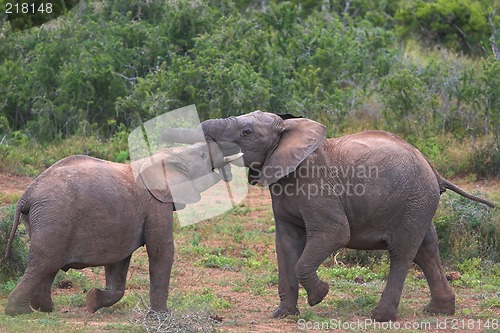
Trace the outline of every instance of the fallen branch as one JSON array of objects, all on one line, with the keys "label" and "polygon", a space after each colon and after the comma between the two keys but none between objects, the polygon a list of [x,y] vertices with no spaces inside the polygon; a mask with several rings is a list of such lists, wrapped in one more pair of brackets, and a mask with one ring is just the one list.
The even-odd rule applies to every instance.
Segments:
[{"label": "fallen branch", "polygon": [[178,314],[171,312],[157,312],[153,311],[148,307],[143,307],[136,305],[133,310],[133,317],[130,322],[142,328],[147,332],[156,333],[210,333],[216,331],[215,326],[217,324],[222,320],[222,317],[210,315],[205,311],[201,310],[188,313]]}]

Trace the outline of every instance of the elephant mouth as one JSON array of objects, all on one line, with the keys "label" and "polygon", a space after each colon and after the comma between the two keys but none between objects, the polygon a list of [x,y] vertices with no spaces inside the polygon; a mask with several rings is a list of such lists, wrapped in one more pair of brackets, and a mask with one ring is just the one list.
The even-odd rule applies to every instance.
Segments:
[{"label": "elephant mouth", "polygon": [[216,173],[218,176],[226,182],[230,182],[232,180],[232,176],[230,164],[232,164],[236,166],[240,166],[243,165],[243,153],[239,152],[241,153],[238,153],[223,157],[223,166],[219,167],[216,167],[212,168],[212,172]]},{"label": "elephant mouth", "polygon": [[233,164],[237,166],[243,167],[245,165],[241,164],[243,163],[243,158],[242,158],[244,154],[240,152],[238,153],[227,156],[224,157],[224,162],[225,164],[229,163]]}]

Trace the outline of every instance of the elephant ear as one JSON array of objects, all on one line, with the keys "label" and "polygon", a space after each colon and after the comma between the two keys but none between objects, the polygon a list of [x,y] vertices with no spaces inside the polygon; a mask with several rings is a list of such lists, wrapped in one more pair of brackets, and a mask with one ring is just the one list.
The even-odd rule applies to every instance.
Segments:
[{"label": "elephant ear", "polygon": [[299,164],[321,145],[326,139],[326,127],[318,122],[305,118],[285,118],[284,123],[284,129],[280,139],[276,148],[267,158],[260,173],[259,185],[266,186],[272,184],[295,170]]},{"label": "elephant ear", "polygon": [[142,165],[139,172],[142,180],[145,186],[156,199],[164,203],[173,202],[178,210],[185,207],[185,204],[198,202],[201,198],[199,192],[195,189],[189,176],[179,164],[167,162],[168,155],[164,154],[155,154],[146,160]]}]

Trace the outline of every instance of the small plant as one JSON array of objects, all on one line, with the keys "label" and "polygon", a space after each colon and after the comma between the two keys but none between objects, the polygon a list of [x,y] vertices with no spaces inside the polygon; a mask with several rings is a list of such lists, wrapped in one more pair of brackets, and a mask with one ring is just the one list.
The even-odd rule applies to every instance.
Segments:
[{"label": "small plant", "polygon": [[468,259],[456,265],[458,269],[462,274],[459,280],[461,284],[469,286],[474,287],[481,285],[483,277],[484,277],[483,270],[483,264],[481,258],[471,258],[473,259]]},{"label": "small plant", "polygon": [[481,303],[481,308],[485,308],[489,309],[496,308],[500,309],[500,298],[490,298]]},{"label": "small plant", "polygon": [[211,254],[208,254],[204,256],[204,257],[201,261],[203,265],[204,266],[208,268],[218,268],[226,270],[230,270],[232,271],[237,270],[237,264],[235,259],[228,257]]},{"label": "small plant", "polygon": [[251,208],[247,206],[243,205],[245,204],[241,204],[237,206],[236,206],[232,209],[230,213],[232,214],[239,215],[243,215],[243,216],[247,215],[251,212]]},{"label": "small plant", "polygon": [[5,193],[0,193],[0,203],[13,204],[15,204],[19,199],[21,195],[20,193],[9,193],[3,194]]},{"label": "small plant", "polygon": [[116,162],[118,163],[122,163],[126,162],[129,158],[129,154],[128,151],[120,151],[115,159]]}]

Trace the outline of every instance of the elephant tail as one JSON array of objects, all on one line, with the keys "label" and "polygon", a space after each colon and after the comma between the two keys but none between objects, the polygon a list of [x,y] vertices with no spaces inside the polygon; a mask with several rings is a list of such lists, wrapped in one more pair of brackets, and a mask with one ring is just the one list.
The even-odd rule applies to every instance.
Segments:
[{"label": "elephant tail", "polygon": [[471,200],[482,203],[486,205],[491,208],[495,208],[495,204],[489,201],[471,194],[465,191],[456,185],[446,179],[439,174],[431,162],[424,156],[427,162],[432,169],[435,175],[439,185],[440,194],[445,193],[447,189],[451,190],[460,195]]},{"label": "elephant tail", "polygon": [[490,208],[494,208],[495,206],[496,205],[489,201],[471,194],[465,191],[456,185],[440,176],[439,175],[438,182],[439,180],[440,189],[441,193],[443,193],[448,189],[449,189],[464,197],[468,198],[468,199],[482,203],[490,207]]},{"label": "elephant tail", "polygon": [[5,256],[5,260],[8,260],[10,257],[12,246],[20,220],[20,217],[24,208],[26,201],[21,197],[16,207],[14,220],[9,238],[7,245]]}]

